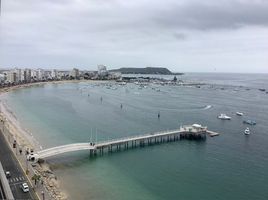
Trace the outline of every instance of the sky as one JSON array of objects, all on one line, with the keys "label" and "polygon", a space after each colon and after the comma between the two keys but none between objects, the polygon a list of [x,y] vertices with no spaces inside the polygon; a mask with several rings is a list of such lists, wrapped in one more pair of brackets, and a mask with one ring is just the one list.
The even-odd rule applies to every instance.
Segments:
[{"label": "sky", "polygon": [[0,68],[9,67],[23,67],[68,69],[76,66],[81,69],[96,70],[98,64],[104,64],[110,69],[125,67],[165,67],[175,72],[223,72],[246,73],[268,73],[268,0],[142,0],[2,0],[0,23]]}]

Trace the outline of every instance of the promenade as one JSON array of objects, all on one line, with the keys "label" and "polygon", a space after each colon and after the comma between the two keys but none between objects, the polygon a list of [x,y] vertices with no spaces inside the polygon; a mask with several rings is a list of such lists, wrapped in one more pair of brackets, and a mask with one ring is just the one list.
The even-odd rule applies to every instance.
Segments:
[{"label": "promenade", "polygon": [[[0,125],[0,156],[1,154],[0,160],[2,164],[5,171],[10,171],[12,177],[8,178],[10,187],[15,199],[30,199],[34,200],[38,199],[42,200],[47,199],[52,199],[48,192],[48,189],[43,185],[42,185],[40,180],[35,186],[35,181],[31,178],[37,173],[27,160],[24,152],[20,153],[19,149],[21,148],[18,143],[16,147],[17,148],[13,148],[14,139],[12,135],[1,120]],[[24,193],[21,188],[21,184],[25,182],[28,183],[30,191],[28,193]]]}]

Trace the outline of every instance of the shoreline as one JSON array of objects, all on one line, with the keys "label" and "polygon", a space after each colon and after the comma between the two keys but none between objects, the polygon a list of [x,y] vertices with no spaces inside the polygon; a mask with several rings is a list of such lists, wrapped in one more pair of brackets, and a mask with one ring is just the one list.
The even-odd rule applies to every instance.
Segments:
[{"label": "shoreline", "polygon": [[56,84],[73,83],[88,82],[92,83],[97,82],[110,82],[113,80],[88,80],[85,79],[81,80],[65,80],[55,81],[39,82],[29,83],[18,85],[11,86],[7,87],[0,88],[0,94],[9,92],[13,90],[21,89],[36,86],[40,86],[50,84]]},{"label": "shoreline", "polygon": [[[34,165],[32,165],[26,161],[26,156],[22,156],[18,155],[18,151],[21,150],[26,152],[32,149],[37,151],[43,149],[38,140],[35,139],[32,133],[25,128],[16,117],[12,110],[7,103],[7,101],[5,98],[6,93],[14,90],[26,88],[35,86],[39,86],[49,84],[58,84],[71,83],[90,82],[90,83],[97,82],[102,82],[104,81],[86,80],[66,80],[62,81],[57,81],[45,82],[31,83],[20,85],[12,86],[5,88],[0,88],[0,117],[2,124],[4,130],[5,130],[3,134],[6,140],[10,147],[13,143],[15,139],[17,146],[16,151],[12,150],[16,158],[19,162],[25,173],[30,183],[33,185],[33,180],[31,180],[32,176],[30,175],[36,174],[41,176],[42,184],[38,183],[37,186],[33,186],[35,189],[37,196],[40,198],[42,194],[40,190],[40,185],[46,193],[46,198],[57,200],[63,200],[68,199],[68,197],[61,185],[59,180],[57,180],[57,177],[50,168],[49,164],[45,163],[37,163]],[[21,154],[24,155],[24,153]]]}]

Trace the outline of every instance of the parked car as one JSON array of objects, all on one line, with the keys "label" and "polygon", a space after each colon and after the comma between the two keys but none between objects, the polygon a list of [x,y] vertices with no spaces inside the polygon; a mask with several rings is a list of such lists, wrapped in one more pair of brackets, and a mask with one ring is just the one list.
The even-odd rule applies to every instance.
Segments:
[{"label": "parked car", "polygon": [[11,176],[10,172],[8,171],[5,172],[7,178],[10,178]]},{"label": "parked car", "polygon": [[24,192],[26,192],[24,193],[29,192],[29,187],[27,183],[23,183],[22,186],[23,193]]}]

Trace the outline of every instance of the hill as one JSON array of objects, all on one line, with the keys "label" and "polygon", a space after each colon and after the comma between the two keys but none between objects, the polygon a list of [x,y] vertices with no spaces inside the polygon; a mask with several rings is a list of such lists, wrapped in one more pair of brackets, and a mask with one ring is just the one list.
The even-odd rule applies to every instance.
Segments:
[{"label": "hill", "polygon": [[123,74],[152,74],[169,75],[181,75],[184,73],[173,73],[169,70],[167,68],[157,67],[147,67],[145,68],[122,68],[111,70],[109,71],[114,72],[121,72]]}]

